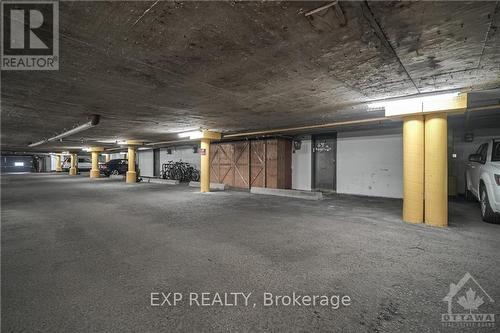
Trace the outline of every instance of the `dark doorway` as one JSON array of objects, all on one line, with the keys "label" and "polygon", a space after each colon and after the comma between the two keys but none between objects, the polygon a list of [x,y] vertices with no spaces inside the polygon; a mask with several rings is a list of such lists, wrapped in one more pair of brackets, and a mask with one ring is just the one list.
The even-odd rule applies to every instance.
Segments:
[{"label": "dark doorway", "polygon": [[331,134],[314,136],[313,139],[313,183],[314,190],[329,192],[332,192],[336,191],[336,150],[337,148],[336,133]]},{"label": "dark doorway", "polygon": [[160,149],[154,149],[153,152],[153,176],[155,177],[159,177],[160,175]]}]

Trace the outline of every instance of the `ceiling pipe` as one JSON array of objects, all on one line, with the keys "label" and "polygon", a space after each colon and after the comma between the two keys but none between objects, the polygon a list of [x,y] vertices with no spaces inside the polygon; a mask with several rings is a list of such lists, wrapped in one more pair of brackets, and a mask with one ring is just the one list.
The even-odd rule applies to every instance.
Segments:
[{"label": "ceiling pipe", "polygon": [[93,115],[90,121],[82,125],[76,127],[70,130],[57,135],[48,139],[46,139],[33,143],[29,144],[28,147],[35,147],[44,143],[62,139],[69,136],[73,135],[98,125],[98,124],[100,120],[100,116],[98,115]]},{"label": "ceiling pipe", "polygon": [[373,118],[357,120],[330,123],[304,126],[284,128],[267,130],[259,131],[238,133],[232,134],[223,134],[223,138],[228,138],[241,137],[262,135],[279,133],[301,131],[305,130],[324,129],[332,128],[342,126],[352,125],[367,124],[386,121],[391,121],[390,119],[383,117],[378,118]]}]

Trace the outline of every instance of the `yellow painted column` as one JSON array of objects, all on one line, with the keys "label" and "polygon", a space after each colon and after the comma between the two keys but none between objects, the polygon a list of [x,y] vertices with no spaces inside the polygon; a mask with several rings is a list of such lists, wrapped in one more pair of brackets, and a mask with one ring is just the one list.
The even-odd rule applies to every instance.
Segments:
[{"label": "yellow painted column", "polygon": [[211,140],[209,139],[205,138],[201,140],[201,159],[200,182],[200,192],[210,192],[210,144]]},{"label": "yellow painted column", "polygon": [[62,172],[61,161],[61,154],[57,154],[55,155],[56,161],[56,169],[55,167],[56,172]]},{"label": "yellow painted column", "polygon": [[77,159],[77,154],[75,153],[71,153],[71,162],[69,171],[69,175],[73,176],[77,174],[77,165],[76,167]]},{"label": "yellow painted column", "polygon": [[90,172],[90,178],[99,178],[100,174],[98,160],[99,156],[99,152],[95,151],[93,151],[91,152],[92,156],[92,168]]},{"label": "yellow painted column", "polygon": [[126,183],[135,183],[137,180],[135,165],[135,160],[136,148],[132,146],[128,146],[128,170],[126,174]]},{"label": "yellow painted column", "polygon": [[90,178],[99,178],[100,176],[99,163],[99,153],[103,151],[105,149],[102,147],[90,147],[90,150],[92,158],[92,167],[90,171]]},{"label": "yellow painted column", "polygon": [[403,119],[403,221],[410,223],[424,223],[424,117],[421,115],[415,115],[413,116],[408,116]]},{"label": "yellow painted column", "polygon": [[425,116],[425,182],[424,186],[425,210],[425,223],[434,226],[444,227],[448,225],[448,191],[447,143],[447,113],[433,113]]}]

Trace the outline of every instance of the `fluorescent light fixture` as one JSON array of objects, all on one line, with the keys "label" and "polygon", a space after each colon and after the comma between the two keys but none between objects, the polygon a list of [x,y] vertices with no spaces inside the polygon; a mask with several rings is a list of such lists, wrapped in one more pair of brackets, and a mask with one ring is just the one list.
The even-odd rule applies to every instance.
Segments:
[{"label": "fluorescent light fixture", "polygon": [[90,147],[82,147],[82,151],[89,152],[90,151]]},{"label": "fluorescent light fixture", "polygon": [[368,104],[368,111],[385,110],[385,115],[386,117],[420,113],[427,112],[433,112],[466,108],[466,99],[463,106],[459,99],[459,92],[453,92],[451,93],[438,94],[401,99],[379,101]]},{"label": "fluorescent light fixture", "polygon": [[140,147],[137,149],[142,151],[143,150],[148,150],[152,148],[144,147]]},{"label": "fluorescent light fixture", "polygon": [[126,152],[120,152],[120,154],[125,155],[128,153]]},{"label": "fluorescent light fixture", "polygon": [[91,120],[88,122],[82,125],[76,127],[70,130],[57,135],[48,139],[44,139],[44,140],[29,144],[28,146],[30,147],[34,147],[40,145],[44,143],[62,139],[64,138],[78,133],[93,127],[97,125],[99,123],[100,117],[99,115],[93,115]]},{"label": "fluorescent light fixture", "polygon": [[19,167],[23,167],[24,166],[24,162],[14,162],[14,166]]},{"label": "fluorescent light fixture", "polygon": [[199,130],[195,131],[192,131],[180,133],[177,135],[182,138],[187,138],[188,136],[191,140],[198,139],[199,139],[203,137],[203,132]]}]

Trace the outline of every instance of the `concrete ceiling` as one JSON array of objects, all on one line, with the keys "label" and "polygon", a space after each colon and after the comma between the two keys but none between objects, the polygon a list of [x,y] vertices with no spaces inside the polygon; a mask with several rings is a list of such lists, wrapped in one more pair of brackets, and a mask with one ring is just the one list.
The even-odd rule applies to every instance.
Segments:
[{"label": "concrete ceiling", "polygon": [[[25,150],[28,144],[61,132],[87,120],[88,115],[101,114],[99,126],[69,138],[79,141],[130,139],[160,141],[176,138],[175,132],[201,127],[228,132],[301,125],[371,117],[362,103],[375,99],[460,88],[478,90],[500,87],[500,11],[498,2],[362,1],[340,3],[346,24],[331,8],[306,17],[304,13],[329,2],[174,2],[160,1],[156,2],[60,2],[60,71],[4,71],[1,78],[2,116],[1,130],[2,150]],[[61,148],[77,147],[81,143],[68,141],[57,144]],[[52,150],[52,145],[39,146],[39,150]]]}]

